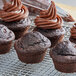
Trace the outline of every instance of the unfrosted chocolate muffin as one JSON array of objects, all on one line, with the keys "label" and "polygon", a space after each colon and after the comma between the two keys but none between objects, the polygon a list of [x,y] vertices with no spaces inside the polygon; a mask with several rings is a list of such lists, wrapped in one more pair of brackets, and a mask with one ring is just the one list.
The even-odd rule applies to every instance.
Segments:
[{"label": "unfrosted chocolate muffin", "polygon": [[0,24],[0,54],[4,54],[10,51],[11,45],[12,45],[12,41],[16,38],[15,37],[14,33],[5,26]]},{"label": "unfrosted chocolate muffin", "polygon": [[34,32],[35,30],[41,33],[48,38],[50,39],[48,40],[50,40],[52,44],[51,47],[54,47],[55,45],[63,40],[64,34],[65,33],[63,28],[62,27],[62,18],[57,14],[55,4],[52,0],[51,3],[51,4],[48,10],[44,10],[40,12],[40,15],[36,17],[35,21],[36,29],[35,27]]},{"label": "unfrosted chocolate muffin", "polygon": [[76,72],[76,49],[74,44],[73,44],[69,41],[62,41],[64,42],[60,42],[60,43],[55,46],[57,47],[55,47],[50,51],[50,55],[52,58],[56,69],[61,72],[69,73]]},{"label": "unfrosted chocolate muffin", "polygon": [[76,22],[73,27],[72,26],[70,33],[71,31],[71,35],[69,39],[70,39],[70,41],[76,44]]},{"label": "unfrosted chocolate muffin", "polygon": [[11,2],[6,2],[4,5],[3,9],[1,10],[0,11],[0,24],[4,24],[6,26],[11,30],[14,32],[16,37],[15,38],[17,39],[24,35],[25,32],[27,28],[30,24],[30,20],[28,18],[29,12],[26,6],[24,6],[21,2],[21,0],[16,0],[18,1],[14,0],[11,0]]},{"label": "unfrosted chocolate muffin", "polygon": [[21,38],[15,42],[15,48],[18,55],[18,57],[22,62],[27,63],[38,63],[42,61],[45,55],[47,48],[49,48],[51,45],[51,43],[49,39],[48,39],[40,33],[38,32],[30,32],[26,34]]}]

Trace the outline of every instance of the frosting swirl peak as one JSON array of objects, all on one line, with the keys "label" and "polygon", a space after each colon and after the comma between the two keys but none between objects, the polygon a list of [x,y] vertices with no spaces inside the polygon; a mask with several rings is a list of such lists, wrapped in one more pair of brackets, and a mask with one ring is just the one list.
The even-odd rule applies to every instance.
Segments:
[{"label": "frosting swirl peak", "polygon": [[7,4],[7,1],[4,5],[3,9],[1,10],[0,11],[0,18],[5,21],[8,22],[10,22],[20,20],[28,17],[29,13],[29,12],[26,6],[24,6],[21,2],[21,0],[11,0],[11,4],[9,1]]},{"label": "frosting swirl peak", "polygon": [[76,39],[76,23],[71,29],[71,37],[74,39]]},{"label": "frosting swirl peak", "polygon": [[40,16],[37,16],[35,20],[35,23],[38,28],[47,29],[56,29],[61,28],[62,20],[62,18],[58,15],[57,14],[55,3],[52,1],[51,0],[51,4],[48,10],[43,10],[40,12]]}]

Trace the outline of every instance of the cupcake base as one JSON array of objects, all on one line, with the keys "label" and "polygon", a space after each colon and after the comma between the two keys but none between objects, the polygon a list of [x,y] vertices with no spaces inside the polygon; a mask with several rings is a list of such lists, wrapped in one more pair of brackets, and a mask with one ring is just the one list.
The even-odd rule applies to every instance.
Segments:
[{"label": "cupcake base", "polygon": [[47,29],[45,30],[46,29],[41,29],[36,27],[34,30],[34,31],[38,31],[39,32],[49,39],[50,40],[52,45],[51,44],[51,48],[55,46],[55,45],[63,40],[64,35],[65,31],[64,28],[62,28],[54,30]]},{"label": "cupcake base", "polygon": [[26,30],[26,27],[25,29],[17,30],[11,30],[14,32],[15,36],[15,38],[16,40],[20,38],[25,34]]},{"label": "cupcake base", "polygon": [[50,46],[53,47],[57,44],[63,40],[64,36],[65,35],[59,35],[61,36],[56,36],[48,38],[51,42],[52,45]]},{"label": "cupcake base", "polygon": [[72,42],[76,44],[76,39],[74,39],[71,37],[68,39]]},{"label": "cupcake base", "polygon": [[35,55],[27,55],[29,56],[26,55],[24,56],[17,52],[19,60],[23,62],[28,64],[32,64],[41,62],[44,58],[45,54],[45,52],[41,54]]},{"label": "cupcake base", "polygon": [[28,26],[29,28],[30,24],[30,19],[26,18],[28,19],[24,19],[17,21],[11,22],[7,22],[0,20],[0,24],[2,24],[9,28],[11,30],[15,33],[15,38],[16,40],[23,36]]},{"label": "cupcake base", "polygon": [[17,48],[16,43],[15,43],[14,47],[15,47],[18,57],[20,61],[28,64],[32,64],[41,62],[44,58],[46,53],[46,49],[43,53],[32,53],[28,54],[23,51],[22,50],[22,49]]},{"label": "cupcake base", "polygon": [[5,54],[9,52],[11,48],[12,44],[12,40],[11,42],[0,44],[0,54]]},{"label": "cupcake base", "polygon": [[56,70],[61,71],[59,72],[70,73],[76,72],[76,63],[61,63],[53,60]]}]

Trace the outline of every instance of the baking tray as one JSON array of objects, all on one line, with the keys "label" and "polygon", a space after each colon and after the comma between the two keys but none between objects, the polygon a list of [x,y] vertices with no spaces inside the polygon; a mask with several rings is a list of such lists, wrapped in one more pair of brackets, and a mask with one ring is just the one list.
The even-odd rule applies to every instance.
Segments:
[{"label": "baking tray", "polygon": [[[15,50],[14,47],[12,47],[10,52],[6,54],[2,55],[0,55],[0,76],[76,76],[76,73],[71,73],[73,74],[67,73],[69,74],[58,72],[60,71],[55,70],[52,60],[49,55],[49,50],[51,49],[48,49],[46,55],[44,59],[41,63],[35,64],[27,64],[21,62],[21,60],[20,62],[18,58]],[[65,28],[66,32],[64,40],[68,40],[68,39],[70,35],[70,31],[69,33],[71,26],[72,28],[72,24],[74,23],[71,23],[63,22],[63,25],[61,25]],[[31,27],[32,26],[34,25],[33,21],[35,17],[31,16],[29,16],[30,19],[32,23]]]}]

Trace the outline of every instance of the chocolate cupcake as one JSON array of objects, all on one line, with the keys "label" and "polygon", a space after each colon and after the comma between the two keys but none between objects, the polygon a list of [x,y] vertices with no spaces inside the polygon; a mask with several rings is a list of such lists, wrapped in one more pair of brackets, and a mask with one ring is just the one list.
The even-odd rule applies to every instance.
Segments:
[{"label": "chocolate cupcake", "polygon": [[70,41],[76,44],[76,22],[72,28],[71,27],[71,32]]},{"label": "chocolate cupcake", "polygon": [[50,50],[50,55],[52,58],[56,69],[61,72],[68,73],[76,72],[76,49],[74,44],[73,44],[69,41],[64,41],[59,43],[56,45],[57,46],[53,48],[51,52]]},{"label": "chocolate cupcake", "polygon": [[29,63],[33,64],[34,63],[38,63],[42,61],[45,55],[47,48],[51,46],[50,40],[48,39],[40,33],[35,31],[36,32],[30,32],[26,34],[21,38],[16,41],[15,44],[15,48],[18,55],[18,57],[21,61],[25,63]]},{"label": "chocolate cupcake", "polygon": [[12,44],[12,42],[15,38],[15,37],[14,33],[5,26],[1,24],[0,25],[0,54],[4,54],[9,52]]},{"label": "chocolate cupcake", "polygon": [[51,1],[51,5],[48,10],[44,10],[40,12],[40,16],[37,16],[35,20],[36,29],[35,27],[34,32],[35,30],[38,31],[48,38],[49,38],[52,43],[52,46],[50,47],[53,47],[58,43],[62,41],[64,36],[64,30],[61,25],[62,23],[62,19],[58,14],[57,16],[56,9],[55,5],[53,1]]},{"label": "chocolate cupcake", "polygon": [[16,39],[20,38],[22,35],[23,37],[23,35],[30,23],[30,20],[28,18],[29,12],[26,6],[24,6],[21,2],[21,0],[11,0],[11,4],[10,1],[8,4],[7,1],[4,5],[3,9],[1,10],[0,11],[0,16],[1,20],[0,18],[0,24],[2,24],[6,26],[15,33]]},{"label": "chocolate cupcake", "polygon": [[64,21],[69,22],[75,22],[75,21],[71,15],[70,14],[66,14],[68,15],[62,17]]}]

